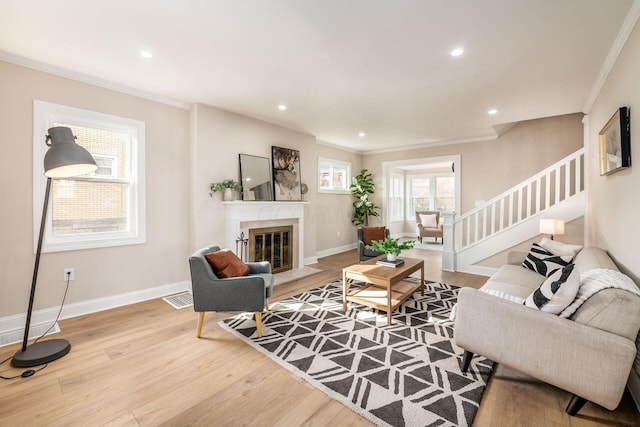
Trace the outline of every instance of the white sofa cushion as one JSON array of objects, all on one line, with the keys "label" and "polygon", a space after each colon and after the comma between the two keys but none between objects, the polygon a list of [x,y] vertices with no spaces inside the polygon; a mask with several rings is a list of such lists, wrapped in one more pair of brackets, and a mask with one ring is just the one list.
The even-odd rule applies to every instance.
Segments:
[{"label": "white sofa cushion", "polygon": [[568,244],[547,238],[543,238],[539,244],[541,246],[548,251],[556,255],[563,256],[569,256],[574,257],[584,248],[580,245],[576,245]]},{"label": "white sofa cushion", "polygon": [[580,276],[578,272],[574,267],[574,264],[570,264],[560,269],[559,269],[550,276],[535,290],[529,295],[525,301],[525,305],[529,307],[553,314],[558,314],[574,301],[580,285]]},{"label": "white sofa cushion", "polygon": [[503,265],[497,272],[493,274],[489,280],[481,287],[484,289],[489,289],[520,297],[524,299],[545,280],[545,277],[531,270],[526,269],[519,265]]}]

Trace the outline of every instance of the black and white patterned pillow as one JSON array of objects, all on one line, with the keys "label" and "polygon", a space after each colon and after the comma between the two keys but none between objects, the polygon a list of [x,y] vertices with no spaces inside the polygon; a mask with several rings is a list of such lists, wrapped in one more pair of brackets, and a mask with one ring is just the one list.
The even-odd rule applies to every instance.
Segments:
[{"label": "black and white patterned pillow", "polygon": [[557,270],[571,263],[573,256],[559,256],[548,251],[538,244],[537,243],[533,243],[531,248],[522,265],[522,266],[547,277],[554,273]]},{"label": "black and white patterned pillow", "polygon": [[580,284],[580,276],[578,270],[574,268],[574,264],[569,264],[566,266],[557,270],[549,277],[533,292],[526,298],[524,304],[529,307],[553,314],[559,314],[575,300]]}]

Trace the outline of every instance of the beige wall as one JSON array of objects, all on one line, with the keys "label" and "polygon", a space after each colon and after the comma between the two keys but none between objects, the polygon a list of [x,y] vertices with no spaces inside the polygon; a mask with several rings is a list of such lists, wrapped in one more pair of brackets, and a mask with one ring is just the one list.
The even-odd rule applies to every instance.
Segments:
[{"label": "beige wall", "polygon": [[[356,240],[356,228],[351,222],[354,210],[352,205],[354,198],[349,194],[335,194],[319,193],[316,197],[317,202],[314,210],[317,220],[317,251],[320,252],[355,244]],[[362,162],[362,155],[357,153],[349,152],[325,145],[317,145],[316,166],[317,170],[317,156],[336,160],[351,162],[351,175],[354,176],[360,173]],[[317,191],[317,182],[313,191]]]},{"label": "beige wall", "polygon": [[209,197],[209,185],[213,182],[218,182],[228,178],[239,180],[239,153],[265,157],[271,160],[271,146],[276,146],[300,150],[300,162],[301,182],[308,184],[309,192],[305,198],[311,202],[305,208],[304,257],[316,256],[316,221],[314,213],[317,183],[317,166],[315,137],[261,121],[198,103],[191,108],[191,114],[195,135],[192,139],[193,159],[192,169],[194,196],[194,233],[192,250],[214,244],[225,246],[225,210],[221,193],[214,193],[213,197]]},{"label": "beige wall", "polygon": [[[583,145],[582,114],[571,114],[562,116],[526,121],[517,124],[495,140],[475,142],[376,154],[364,155],[363,165],[373,173],[377,188],[381,190],[383,185],[382,163],[388,161],[455,155],[461,155],[461,202],[462,214],[474,208],[476,200],[488,200],[492,198],[557,161],[580,149]],[[377,191],[373,199],[376,204],[382,205],[381,199],[383,191]]]},{"label": "beige wall", "polygon": [[[587,147],[588,151],[588,196],[586,226],[586,240],[588,244],[606,249],[621,266],[625,270],[636,278],[640,277],[640,227],[637,222],[640,215],[640,198],[637,193],[640,188],[640,112],[640,23],[636,23],[635,27],[616,61],[589,114]],[[598,133],[617,109],[622,106],[630,106],[631,140],[631,155],[636,164],[630,168],[607,176],[599,176],[599,168]]]},{"label": "beige wall", "polygon": [[188,277],[189,231],[189,194],[185,190],[189,184],[188,111],[0,61],[0,127],[2,131],[0,145],[4,154],[0,158],[0,191],[3,207],[0,212],[0,317],[24,313],[27,305],[34,259],[33,246],[32,190],[33,140],[33,103],[36,99],[144,121],[146,125],[146,244],[119,247],[49,253],[42,255],[35,309],[59,306],[64,291],[63,268],[75,267],[75,281],[71,284],[67,300],[68,304],[185,281]]}]

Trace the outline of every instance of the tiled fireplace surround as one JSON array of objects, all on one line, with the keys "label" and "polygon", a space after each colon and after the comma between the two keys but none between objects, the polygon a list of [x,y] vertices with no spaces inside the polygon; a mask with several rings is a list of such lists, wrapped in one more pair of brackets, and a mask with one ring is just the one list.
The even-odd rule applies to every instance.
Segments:
[{"label": "tiled fireplace surround", "polygon": [[243,231],[246,239],[249,235],[249,229],[289,225],[293,225],[293,269],[302,268],[304,264],[304,206],[309,202],[285,202],[237,201],[224,202],[226,214],[225,241],[225,246],[235,251],[237,239]]}]

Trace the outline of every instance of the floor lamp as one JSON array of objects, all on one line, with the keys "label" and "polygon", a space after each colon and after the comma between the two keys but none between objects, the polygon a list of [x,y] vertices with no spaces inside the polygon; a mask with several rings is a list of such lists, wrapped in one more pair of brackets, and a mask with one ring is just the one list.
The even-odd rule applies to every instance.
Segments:
[{"label": "floor lamp", "polygon": [[69,341],[62,339],[56,339],[40,341],[29,346],[27,345],[36,287],[44,230],[46,222],[47,209],[49,202],[52,178],[62,178],[82,175],[95,171],[98,167],[94,159],[86,149],[76,144],[74,135],[69,127],[51,127],[45,140],[46,145],[50,147],[47,151],[44,158],[44,172],[47,180],[34,268],[22,348],[13,355],[11,364],[16,367],[29,367],[44,364],[57,359],[67,354],[71,347]]}]

